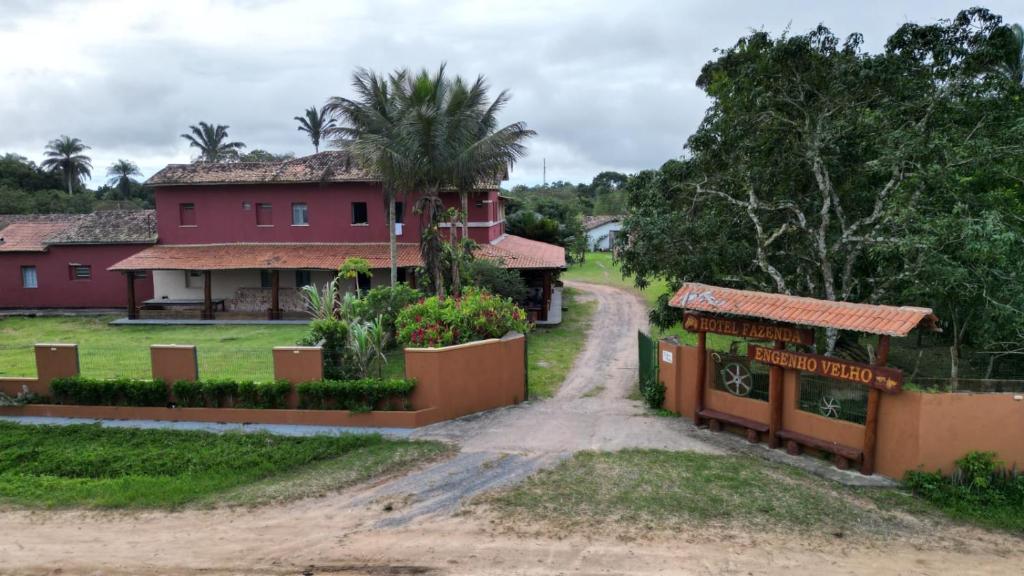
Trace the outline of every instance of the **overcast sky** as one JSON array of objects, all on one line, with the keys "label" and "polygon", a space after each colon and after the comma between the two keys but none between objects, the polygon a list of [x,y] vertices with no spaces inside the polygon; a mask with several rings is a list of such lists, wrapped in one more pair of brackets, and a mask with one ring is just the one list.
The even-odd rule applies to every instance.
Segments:
[{"label": "overcast sky", "polygon": [[[78,1],[0,0],[0,153],[15,152],[39,162],[46,142],[62,134],[78,137],[92,147],[95,186],[116,158],[135,160],[147,177],[167,163],[190,161],[191,153],[179,135],[199,120],[230,125],[230,137],[273,152],[312,153],[312,145],[297,131],[294,116],[334,95],[350,95],[349,78],[357,65],[385,72],[398,67],[434,67],[446,60],[452,73],[487,76],[495,89],[509,89],[514,96],[501,120],[522,121],[540,133],[530,144],[529,157],[514,168],[509,185],[542,181],[542,159],[547,159],[547,180],[588,181],[601,170],[631,172],[654,167],[682,153],[684,140],[697,126],[708,103],[694,83],[702,65],[752,29],[801,33],[822,22],[841,35],[861,31],[870,50],[880,50],[887,36],[906,20],[922,23],[950,17],[971,3],[940,0],[823,2],[815,1],[559,1],[449,2],[213,0],[130,1]],[[1002,0],[984,4],[1010,21],[1024,21],[1024,1]]]}]

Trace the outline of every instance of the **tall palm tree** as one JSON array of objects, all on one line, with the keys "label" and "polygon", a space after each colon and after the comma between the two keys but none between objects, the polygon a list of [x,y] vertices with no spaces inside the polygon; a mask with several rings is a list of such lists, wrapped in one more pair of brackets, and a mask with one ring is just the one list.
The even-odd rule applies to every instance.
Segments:
[{"label": "tall palm tree", "polygon": [[482,183],[493,181],[501,176],[526,153],[525,140],[535,135],[535,131],[529,130],[523,122],[518,122],[499,128],[497,116],[511,98],[507,90],[501,91],[493,101],[489,101],[487,95],[489,88],[483,76],[478,76],[473,85],[468,85],[460,78],[456,78],[454,98],[461,99],[470,112],[466,120],[468,127],[465,138],[459,144],[454,166],[455,186],[460,196],[462,232],[463,238],[468,238],[468,195]]},{"label": "tall palm tree", "polygon": [[337,120],[329,116],[327,105],[318,110],[315,106],[306,109],[303,116],[297,116],[293,118],[300,124],[297,128],[300,131],[306,132],[314,146],[315,152],[319,153],[319,145],[322,140],[327,140],[336,126]]},{"label": "tall palm tree", "polygon": [[1008,27],[1009,35],[1005,60],[1003,67],[1008,76],[1019,85],[1024,83],[1024,28],[1018,23]]},{"label": "tall palm tree", "polygon": [[141,172],[135,163],[124,159],[119,159],[107,169],[108,185],[115,187],[118,191],[121,198],[126,199],[130,197],[132,186],[138,182],[132,177],[141,176]]},{"label": "tall palm tree", "polygon": [[182,138],[188,141],[190,146],[199,149],[199,155],[196,161],[209,162],[230,162],[238,159],[239,151],[247,146],[243,142],[228,142],[228,125],[214,125],[199,121],[198,125],[189,125],[190,133],[181,134]]},{"label": "tall palm tree", "polygon": [[403,85],[406,73],[400,69],[387,77],[359,67],[353,74],[352,85],[355,92],[355,98],[331,97],[323,110],[335,124],[332,128],[333,144],[349,152],[360,165],[370,170],[381,179],[388,221],[391,285],[397,284],[397,241],[395,229],[396,196],[409,193],[413,184],[415,158],[401,135],[402,110],[396,97],[396,88]]},{"label": "tall palm tree", "polygon": [[70,196],[73,192],[73,186],[80,183],[83,177],[91,177],[91,158],[81,153],[91,148],[85,145],[78,139],[63,135],[59,138],[51,141],[46,145],[45,152],[46,159],[42,162],[41,167],[47,171],[62,173]]},{"label": "tall palm tree", "polygon": [[414,77],[407,76],[405,89],[399,91],[406,112],[402,125],[406,140],[414,143],[420,163],[417,173],[417,189],[423,194],[417,202],[417,211],[426,214],[426,225],[421,243],[421,254],[425,267],[434,277],[438,296],[443,295],[440,266],[441,240],[438,229],[444,209],[438,193],[444,190],[460,191],[462,205],[463,237],[469,236],[465,215],[468,210],[468,195],[481,181],[492,180],[507,171],[511,165],[525,154],[524,141],[535,134],[521,122],[498,128],[497,115],[509,99],[507,92],[501,92],[493,102],[488,97],[489,86],[481,75],[471,85],[460,77],[446,78],[443,64],[434,75],[423,71]]}]

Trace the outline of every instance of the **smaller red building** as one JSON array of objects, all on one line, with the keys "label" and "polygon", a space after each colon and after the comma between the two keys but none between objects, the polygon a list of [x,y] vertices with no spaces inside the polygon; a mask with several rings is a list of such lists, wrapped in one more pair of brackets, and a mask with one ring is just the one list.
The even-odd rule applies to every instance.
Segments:
[{"label": "smaller red building", "polygon": [[[0,309],[65,308],[118,308],[124,306],[128,292],[124,274],[107,270],[110,266],[156,242],[156,218],[153,210],[124,211],[120,210],[81,214],[29,215],[0,215]],[[133,282],[135,291],[144,298],[153,297],[153,280],[147,273],[135,273]]]}]

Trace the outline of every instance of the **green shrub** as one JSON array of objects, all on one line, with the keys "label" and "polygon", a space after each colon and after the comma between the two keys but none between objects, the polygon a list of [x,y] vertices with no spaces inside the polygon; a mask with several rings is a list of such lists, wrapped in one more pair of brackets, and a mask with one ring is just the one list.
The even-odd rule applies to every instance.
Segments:
[{"label": "green shrub", "polygon": [[121,406],[165,406],[167,402],[167,391],[165,383],[160,380],[140,380],[124,378],[105,380],[79,377],[58,378],[50,383],[54,401],[61,404]]},{"label": "green shrub", "polygon": [[[359,319],[365,322],[372,321],[379,316],[382,320],[385,331],[392,336],[396,334],[395,324],[398,316],[402,310],[423,298],[423,294],[418,290],[414,289],[403,283],[392,286],[386,286],[374,288],[368,291],[362,299],[366,307]],[[392,337],[392,342],[396,341]]]},{"label": "green shrub", "polygon": [[291,383],[281,380],[269,383],[239,382],[235,407],[246,408],[279,409],[287,407],[287,402],[291,389]]},{"label": "green shrub", "polygon": [[318,319],[310,322],[310,333],[300,341],[298,345],[311,346],[321,345],[322,349],[325,377],[329,379],[347,379],[356,376],[356,364],[350,353],[348,346],[348,338],[349,326],[347,321],[334,319]]},{"label": "green shrub", "polygon": [[467,272],[472,285],[496,295],[508,298],[519,305],[526,302],[528,295],[528,288],[520,273],[515,270],[505,268],[487,260],[474,260],[469,266]]},{"label": "green shrub", "polygon": [[1024,476],[1014,468],[1008,468],[998,460],[995,452],[982,452],[974,451],[958,460],[953,474],[947,477],[940,472],[909,471],[904,478],[904,486],[919,496],[935,504],[954,517],[965,518],[985,525],[1024,532]]},{"label": "green shrub", "polygon": [[665,399],[665,386],[655,377],[648,376],[641,379],[639,386],[641,394],[647,406],[653,409],[662,409]]},{"label": "green shrub", "polygon": [[499,338],[511,331],[525,332],[529,329],[525,311],[510,300],[475,288],[467,288],[460,298],[444,298],[430,297],[407,307],[399,314],[396,324],[398,341],[406,347],[439,347],[491,338]]},{"label": "green shrub", "polygon": [[173,384],[173,396],[178,407],[206,407],[206,401],[201,383],[196,381],[178,381]]},{"label": "green shrub", "polygon": [[380,407],[405,409],[408,403],[404,401],[413,391],[415,384],[414,380],[400,379],[386,379],[369,378],[357,380],[328,380],[303,383],[298,385],[299,407],[303,409],[345,409],[355,412],[366,412]]}]

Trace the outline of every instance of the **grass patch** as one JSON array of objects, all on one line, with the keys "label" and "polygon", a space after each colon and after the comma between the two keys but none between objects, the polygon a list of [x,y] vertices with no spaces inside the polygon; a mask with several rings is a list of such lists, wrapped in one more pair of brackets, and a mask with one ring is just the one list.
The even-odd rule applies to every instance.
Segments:
[{"label": "grass patch", "polygon": [[563,288],[563,305],[569,309],[563,313],[562,323],[552,327],[538,327],[528,336],[528,384],[531,398],[544,398],[553,396],[568,373],[576,357],[586,343],[586,334],[590,326],[597,302],[582,300],[578,292],[570,288]]},{"label": "grass patch", "polygon": [[0,317],[0,376],[35,376],[33,344],[41,342],[78,343],[82,376],[98,378],[128,377],[150,378],[149,346],[153,344],[191,344],[197,346],[201,377],[268,381],[273,379],[271,348],[275,346],[292,345],[309,330],[304,325],[113,326],[108,325],[116,317],[110,316],[72,317]]},{"label": "grass patch", "polygon": [[769,529],[801,529],[844,533],[878,529],[894,522],[893,518],[856,493],[791,468],[740,455],[718,455],[650,450],[625,450],[613,453],[581,452],[553,469],[535,475],[516,487],[492,497],[487,501],[505,516],[528,521],[539,520],[563,528],[603,526],[612,523],[620,526],[670,529],[701,524],[754,526]]},{"label": "grass patch", "polygon": [[[375,435],[356,435],[297,437],[276,436],[265,433],[216,433],[188,431],[103,428],[98,425],[38,426],[0,422],[0,502],[32,507],[173,508],[196,502],[219,502],[218,494],[227,494],[229,502],[254,503],[283,498],[319,494],[436,456],[449,449],[442,444],[391,440]],[[307,486],[301,484],[315,476],[316,480]]]}]

